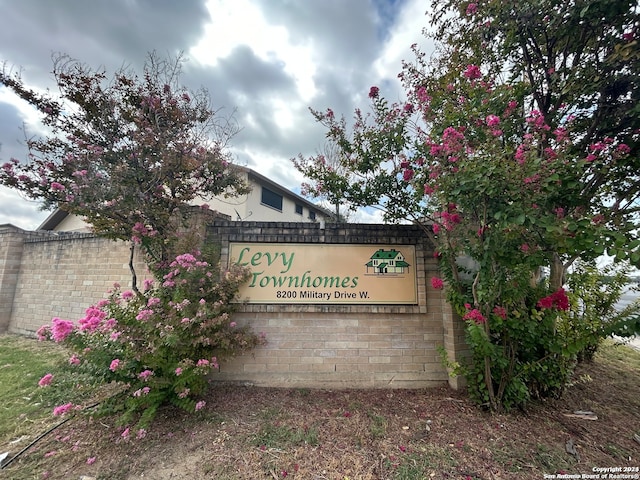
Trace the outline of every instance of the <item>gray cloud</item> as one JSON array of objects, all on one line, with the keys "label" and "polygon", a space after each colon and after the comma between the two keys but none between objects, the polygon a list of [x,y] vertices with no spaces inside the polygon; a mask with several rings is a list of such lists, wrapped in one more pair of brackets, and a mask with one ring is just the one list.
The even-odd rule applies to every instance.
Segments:
[{"label": "gray cloud", "polygon": [[[400,64],[383,79],[374,66],[398,29],[398,21],[409,5],[422,0],[249,0],[257,5],[268,23],[286,29],[290,44],[305,48],[312,66],[315,95],[303,97],[288,61],[293,61],[275,47],[266,57],[253,51],[248,41],[230,45],[226,57],[214,58],[206,66],[191,58],[184,66],[182,82],[191,89],[206,88],[221,115],[233,115],[242,131],[232,140],[232,150],[239,163],[247,165],[287,187],[297,191],[302,178],[288,160],[300,153],[310,156],[323,147],[325,132],[308,111],[308,107],[320,110],[332,108],[337,115],[345,114],[349,119],[355,107],[366,107],[369,86],[397,75]],[[172,0],[19,0],[0,0],[3,27],[0,31],[0,60],[22,71],[24,81],[35,87],[55,89],[51,73],[53,52],[65,53],[95,68],[105,67],[108,76],[124,65],[139,71],[149,52],[154,51],[163,56],[186,52],[199,43],[212,19],[205,0],[176,1]],[[0,100],[0,163],[12,157],[23,158],[26,152],[20,142],[23,138],[21,112]],[[41,221],[43,213],[34,213],[33,203],[22,210],[5,206],[21,201],[17,195],[8,196],[6,189],[0,189],[0,224],[22,218],[24,224]],[[239,26],[246,18],[238,18]],[[287,110],[283,120],[282,107]]]}]

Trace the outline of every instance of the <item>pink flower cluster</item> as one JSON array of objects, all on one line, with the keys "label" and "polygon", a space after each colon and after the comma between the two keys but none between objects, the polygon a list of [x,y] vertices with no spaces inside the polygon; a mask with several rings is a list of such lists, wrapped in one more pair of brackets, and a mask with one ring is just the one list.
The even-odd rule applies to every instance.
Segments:
[{"label": "pink flower cluster", "polygon": [[74,408],[74,406],[72,403],[68,403],[63,405],[58,406],[53,409],[53,414],[54,416],[58,416],[63,415]]},{"label": "pink flower cluster", "polygon": [[109,370],[111,370],[113,372],[115,372],[119,367],[121,362],[119,359],[115,359],[110,363]]},{"label": "pink flower cluster", "polygon": [[106,313],[100,309],[94,306],[90,306],[85,312],[85,317],[79,320],[80,328],[81,331],[88,331],[90,332],[95,330],[99,327],[106,316]]},{"label": "pink flower cluster", "polygon": [[478,324],[482,324],[486,323],[486,319],[479,310],[475,308],[471,310],[471,305],[466,302],[465,307],[467,311],[463,317],[463,320],[471,320]]},{"label": "pink flower cluster", "polygon": [[67,320],[63,320],[56,317],[52,319],[51,333],[52,337],[55,342],[61,342],[73,331],[74,327],[73,322]]},{"label": "pink flower cluster", "polygon": [[568,310],[570,307],[569,300],[564,289],[560,287],[560,289],[548,296],[541,298],[537,303],[538,308],[547,309],[555,308],[561,310]]},{"label": "pink flower cluster", "polygon": [[44,387],[50,385],[53,378],[53,374],[49,373],[45,375],[39,380],[38,384],[40,387]]}]

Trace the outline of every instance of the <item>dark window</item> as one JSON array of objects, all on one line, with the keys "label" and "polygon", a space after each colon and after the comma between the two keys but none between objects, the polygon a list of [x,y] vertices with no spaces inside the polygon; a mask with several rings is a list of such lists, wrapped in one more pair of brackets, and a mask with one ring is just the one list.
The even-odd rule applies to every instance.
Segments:
[{"label": "dark window", "polygon": [[299,204],[295,204],[295,213],[298,214],[302,215],[303,213],[303,206]]},{"label": "dark window", "polygon": [[310,211],[309,214],[309,219],[314,220],[316,219],[316,213],[312,211]]},{"label": "dark window", "polygon": [[262,186],[261,204],[267,205],[276,209],[282,212],[283,203],[283,199],[282,195],[280,195]]}]

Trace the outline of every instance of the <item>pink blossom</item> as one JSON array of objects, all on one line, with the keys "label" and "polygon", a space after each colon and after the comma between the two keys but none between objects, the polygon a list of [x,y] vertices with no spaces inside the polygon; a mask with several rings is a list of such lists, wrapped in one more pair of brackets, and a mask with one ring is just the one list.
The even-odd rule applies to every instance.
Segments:
[{"label": "pink blossom", "polygon": [[629,146],[625,144],[619,144],[616,148],[616,152],[622,154],[629,154],[631,150]]},{"label": "pink blossom", "polygon": [[374,99],[378,98],[379,94],[379,88],[375,86],[372,86],[370,89],[369,94],[369,98]]},{"label": "pink blossom", "polygon": [[232,328],[234,328],[238,325],[237,324],[235,321],[231,321],[233,322],[230,322],[229,326]]},{"label": "pink blossom", "polygon": [[493,310],[493,313],[503,319],[506,319],[507,317],[507,311],[504,307],[500,306],[495,306]]},{"label": "pink blossom", "polygon": [[37,330],[36,334],[38,338],[39,342],[40,341],[48,340],[51,334],[51,327],[48,325],[43,325]]},{"label": "pink blossom", "polygon": [[53,378],[53,375],[50,373],[48,373],[45,375],[39,380],[38,384],[40,387],[44,387],[50,385]]},{"label": "pink blossom", "polygon": [[143,287],[145,291],[148,290],[149,290],[153,287],[154,281],[153,279],[145,279],[143,283]]},{"label": "pink blossom", "polygon": [[144,429],[139,429],[136,434],[136,438],[139,440],[145,438],[147,434],[147,431]]},{"label": "pink blossom", "polygon": [[500,124],[500,117],[499,117],[495,115],[488,115],[485,120],[487,126],[492,127],[496,126]]},{"label": "pink blossom", "polygon": [[126,440],[128,440],[130,436],[130,428],[128,427],[121,433],[121,437]]},{"label": "pink blossom", "polygon": [[52,321],[52,328],[51,326],[52,337],[55,342],[61,342],[73,331],[74,327],[73,322],[66,320],[62,320],[56,317]]},{"label": "pink blossom", "polygon": [[175,370],[175,374],[176,376],[180,376],[183,372],[183,369],[181,367],[177,367]]},{"label": "pink blossom", "polygon": [[61,184],[57,182],[52,182],[51,185],[52,190],[59,191],[64,191],[65,189],[64,185]]},{"label": "pink blossom", "polygon": [[121,361],[119,359],[115,359],[111,361],[109,368],[112,372],[115,372],[118,368],[120,364]]},{"label": "pink blossom", "polygon": [[463,74],[467,78],[471,80],[479,78],[482,76],[480,69],[478,66],[471,64],[466,67],[466,68]]},{"label": "pink blossom", "polygon": [[195,410],[198,411],[202,409],[206,405],[206,401],[202,400],[198,402],[197,402],[195,406]]},{"label": "pink blossom", "polygon": [[85,317],[79,320],[80,328],[81,331],[87,331],[91,332],[98,328],[106,316],[106,313],[100,309],[94,306],[90,306],[85,312]]},{"label": "pink blossom", "polygon": [[431,284],[434,289],[438,289],[439,290],[443,288],[444,287],[444,283],[443,280],[437,277],[432,277],[431,280]]},{"label": "pink blossom", "polygon": [[161,303],[161,299],[156,297],[152,297],[148,299],[147,305],[148,307],[152,307]]},{"label": "pink blossom", "polygon": [[154,311],[149,309],[144,309],[140,311],[136,317],[136,320],[141,321],[145,321],[149,319],[154,313]]},{"label": "pink blossom", "polygon": [[440,229],[440,225],[436,223],[435,222],[432,226],[433,233],[437,235],[439,233]]},{"label": "pink blossom", "polygon": [[403,171],[403,179],[405,182],[409,182],[413,177],[414,175],[414,171],[411,169],[407,169]]},{"label": "pink blossom", "polygon": [[428,95],[427,89],[423,86],[420,86],[416,92],[417,97],[420,102],[427,103],[431,101],[432,97]]},{"label": "pink blossom", "polygon": [[178,394],[178,397],[181,398],[185,398],[189,395],[190,391],[190,389],[189,388],[185,388],[182,392]]},{"label": "pink blossom", "polygon": [[81,362],[79,357],[75,354],[74,354],[69,358],[68,363],[71,365],[79,365]]},{"label": "pink blossom", "polygon": [[634,33],[632,32],[627,32],[622,35],[622,36],[625,41],[629,42],[633,40],[634,38]]},{"label": "pink blossom", "polygon": [[209,366],[209,360],[205,359],[199,359],[196,365],[199,366]]},{"label": "pink blossom", "polygon": [[561,143],[566,140],[568,139],[568,130],[563,127],[559,127],[553,132],[556,137],[556,142]]},{"label": "pink blossom", "polygon": [[95,463],[96,459],[95,455],[94,457],[91,457],[87,458],[86,463],[87,465],[91,465]]},{"label": "pink blossom", "polygon": [[477,3],[469,3],[466,9],[466,15],[470,16],[478,12],[478,7]]},{"label": "pink blossom", "polygon": [[138,375],[139,378],[145,381],[147,381],[149,377],[153,376],[154,374],[154,372],[150,370],[146,369],[148,370],[145,370]]},{"label": "pink blossom", "polygon": [[134,294],[132,291],[128,291],[128,290],[124,292],[123,291],[121,295],[122,299],[127,300],[133,298]]},{"label": "pink blossom", "polygon": [[521,245],[520,250],[525,253],[527,253],[528,252],[530,248],[528,244],[525,243]]},{"label": "pink blossom", "polygon": [[564,289],[560,287],[560,289],[550,295],[540,299],[537,303],[537,307],[545,309],[556,308],[560,310],[568,310],[570,307],[569,300]]},{"label": "pink blossom", "polygon": [[72,403],[68,403],[63,405],[58,406],[53,409],[53,414],[54,416],[58,416],[63,415],[73,408],[73,404]]},{"label": "pink blossom", "polygon": [[478,324],[481,324],[486,323],[486,319],[481,313],[478,309],[473,309],[469,311],[463,316],[464,321],[465,320],[472,320]]},{"label": "pink blossom", "polygon": [[45,458],[48,458],[53,456],[56,455],[57,452],[55,451],[48,451],[50,452],[46,452],[44,455]]}]

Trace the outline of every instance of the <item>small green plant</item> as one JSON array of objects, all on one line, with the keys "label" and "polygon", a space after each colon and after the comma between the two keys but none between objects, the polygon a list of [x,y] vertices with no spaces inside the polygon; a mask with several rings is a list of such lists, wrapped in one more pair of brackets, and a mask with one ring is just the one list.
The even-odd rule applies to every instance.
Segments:
[{"label": "small green plant", "polygon": [[[558,326],[559,332],[576,353],[578,361],[591,360],[605,338],[611,334],[625,334],[624,326],[629,324],[629,320],[637,319],[640,312],[640,302],[632,303],[622,310],[618,310],[616,306],[627,288],[637,292],[638,286],[629,286],[628,275],[630,268],[628,264],[610,264],[599,267],[592,263],[582,262],[577,262],[567,278],[572,306],[570,314],[564,317]],[[638,328],[628,329],[630,334],[635,333]]]},{"label": "small green plant", "polygon": [[255,437],[253,442],[256,446],[268,448],[279,448],[296,445],[319,445],[317,427],[292,428],[286,425],[280,424],[276,422],[267,421],[260,427],[259,431]]},{"label": "small green plant", "polygon": [[376,439],[385,437],[387,430],[387,421],[385,417],[381,415],[370,413],[369,416],[371,422],[369,429],[372,437]]},{"label": "small green plant", "polygon": [[[247,270],[234,266],[221,273],[216,272],[208,263],[191,254],[178,255],[159,285],[146,280],[144,292],[123,291],[116,284],[109,298],[87,309],[85,317],[76,324],[70,321],[54,318],[50,326],[44,326],[37,332],[41,339],[51,339],[69,347],[74,353],[68,360],[69,368],[79,374],[94,378],[98,383],[111,386],[111,393],[99,404],[98,413],[118,413],[124,430],[122,435],[125,439],[131,434],[130,425],[134,425],[138,436],[144,436],[160,405],[170,403],[192,412],[202,409],[206,402],[197,399],[208,389],[207,375],[218,366],[218,360],[260,344],[264,340],[232,321],[233,301],[240,285],[247,279]],[[54,408],[54,415],[62,415],[79,407],[68,401]],[[47,375],[39,381],[44,386],[57,382],[55,376]]]}]

